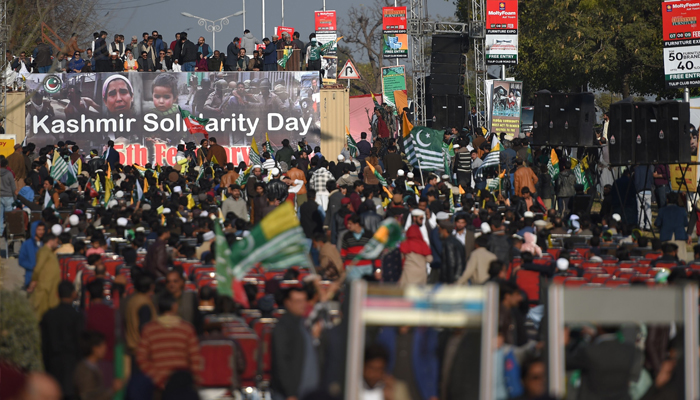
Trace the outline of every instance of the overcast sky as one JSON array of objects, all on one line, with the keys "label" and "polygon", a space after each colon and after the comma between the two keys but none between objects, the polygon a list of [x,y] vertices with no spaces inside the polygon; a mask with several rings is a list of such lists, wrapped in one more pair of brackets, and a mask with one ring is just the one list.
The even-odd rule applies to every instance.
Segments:
[{"label": "overcast sky", "polygon": [[[213,20],[241,11],[243,0],[125,0],[109,3],[104,1],[100,7],[102,16],[109,12],[105,19],[110,21],[107,27],[110,39],[115,32],[125,35],[125,43],[129,42],[131,36],[136,35],[141,41],[141,34],[146,31],[157,30],[169,44],[173,39],[176,32],[186,31],[191,39],[204,36],[207,43],[212,44],[212,33],[207,32],[203,26],[199,26],[197,19],[181,16],[182,11],[201,17]],[[302,40],[308,40],[308,35],[314,28],[314,10],[322,10],[322,0],[285,0],[284,4],[285,8],[285,26],[290,26],[301,32]],[[246,0],[246,25],[257,38],[262,40],[262,0]],[[228,43],[236,36],[241,36],[243,32],[243,17],[230,17],[230,22],[216,37],[216,47],[223,52]],[[266,12],[266,27],[265,36],[271,36],[275,26],[281,25],[282,19],[281,4],[282,0],[266,0],[265,4]],[[351,0],[326,0],[326,9],[338,11],[338,23],[341,28],[344,15],[352,5],[372,4],[372,0],[361,1]],[[428,0],[430,16],[453,16],[455,8],[452,0]]]}]

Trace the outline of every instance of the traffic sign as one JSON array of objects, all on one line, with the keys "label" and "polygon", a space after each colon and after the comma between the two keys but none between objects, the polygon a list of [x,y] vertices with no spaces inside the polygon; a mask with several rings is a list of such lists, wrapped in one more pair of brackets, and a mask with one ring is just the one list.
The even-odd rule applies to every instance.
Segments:
[{"label": "traffic sign", "polygon": [[352,61],[348,59],[341,70],[340,74],[338,75],[338,79],[362,79],[357,69]]}]

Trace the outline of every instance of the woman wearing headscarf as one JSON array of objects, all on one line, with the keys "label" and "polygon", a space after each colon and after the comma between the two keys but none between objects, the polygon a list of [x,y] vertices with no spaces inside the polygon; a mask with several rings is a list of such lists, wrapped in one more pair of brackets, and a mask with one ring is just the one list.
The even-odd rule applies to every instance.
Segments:
[{"label": "woman wearing headscarf", "polygon": [[542,249],[536,244],[537,238],[534,234],[529,232],[525,232],[523,237],[524,241],[523,245],[521,247],[520,252],[530,252],[533,256],[538,257],[542,257]]},{"label": "woman wearing headscarf", "polygon": [[406,240],[401,243],[400,249],[403,260],[403,271],[399,283],[401,287],[413,284],[424,285],[427,283],[427,266],[432,260],[431,250],[423,239],[422,234],[418,225],[412,224],[406,232]]}]

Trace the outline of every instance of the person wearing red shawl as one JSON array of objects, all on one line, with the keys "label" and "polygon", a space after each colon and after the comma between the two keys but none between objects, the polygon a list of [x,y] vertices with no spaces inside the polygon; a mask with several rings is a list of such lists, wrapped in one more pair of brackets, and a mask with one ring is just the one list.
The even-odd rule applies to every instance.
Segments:
[{"label": "person wearing red shawl", "polygon": [[425,242],[421,232],[419,226],[414,224],[410,226],[406,233],[406,240],[400,244],[400,251],[402,255],[403,263],[403,271],[399,281],[400,286],[404,287],[411,284],[424,285],[427,283],[427,266],[432,260],[431,250]]}]

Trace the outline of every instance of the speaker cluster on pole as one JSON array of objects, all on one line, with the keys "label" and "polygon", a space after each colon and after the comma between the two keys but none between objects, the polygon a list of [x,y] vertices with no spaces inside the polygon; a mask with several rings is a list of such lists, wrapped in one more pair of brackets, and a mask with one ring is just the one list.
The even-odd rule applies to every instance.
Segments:
[{"label": "speaker cluster on pole", "polygon": [[611,105],[608,115],[610,119],[607,135],[609,144],[610,164],[615,165],[652,164],[670,164],[691,162],[690,142],[691,138],[690,117],[690,104],[674,101],[646,102],[634,102],[628,99]]},{"label": "speaker cluster on pole", "polygon": [[576,147],[593,145],[595,135],[593,130],[596,117],[595,112],[594,97],[593,93],[551,93],[547,91],[541,91],[535,94],[535,100],[533,130],[533,144],[541,146],[567,146]]},{"label": "speaker cluster on pole", "polygon": [[469,109],[468,105],[469,96],[464,95],[464,91],[466,68],[466,59],[465,55],[469,49],[469,36],[462,34],[432,35],[431,63],[429,83],[431,93],[432,127],[436,129],[455,127],[460,128],[464,126]]}]

